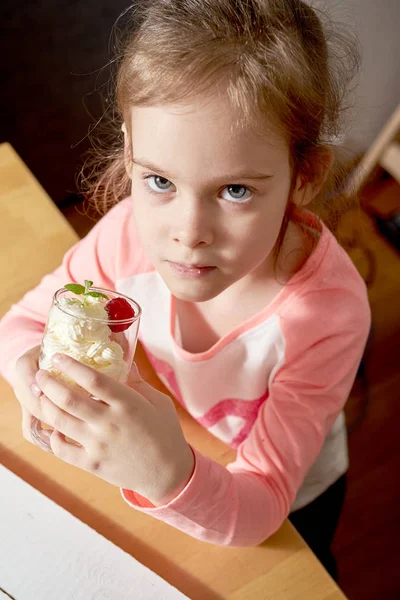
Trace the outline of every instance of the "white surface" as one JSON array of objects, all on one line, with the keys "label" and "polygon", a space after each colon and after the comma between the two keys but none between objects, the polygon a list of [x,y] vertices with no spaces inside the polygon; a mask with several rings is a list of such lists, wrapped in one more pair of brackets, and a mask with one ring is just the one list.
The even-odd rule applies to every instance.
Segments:
[{"label": "white surface", "polygon": [[183,600],[188,598],[126,553],[12,473],[0,465],[0,587],[17,600]]}]

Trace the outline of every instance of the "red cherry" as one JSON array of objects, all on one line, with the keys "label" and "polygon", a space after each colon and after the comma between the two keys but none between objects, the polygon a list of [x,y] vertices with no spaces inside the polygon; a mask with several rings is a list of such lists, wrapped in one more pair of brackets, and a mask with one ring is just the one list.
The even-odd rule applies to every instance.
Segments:
[{"label": "red cherry", "polygon": [[[115,298],[106,303],[105,307],[108,313],[109,317],[111,321],[115,321],[129,319],[133,318],[135,316],[135,312],[130,304],[123,298]],[[109,324],[111,331],[116,333],[121,332],[129,328],[131,324],[129,322],[124,324]]]}]

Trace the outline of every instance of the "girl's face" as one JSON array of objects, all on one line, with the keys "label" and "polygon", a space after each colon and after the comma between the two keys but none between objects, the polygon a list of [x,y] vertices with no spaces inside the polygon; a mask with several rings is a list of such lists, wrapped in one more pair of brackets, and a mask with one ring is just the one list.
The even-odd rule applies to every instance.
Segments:
[{"label": "girl's face", "polygon": [[132,108],[131,133],[132,162],[128,165],[132,182],[132,199],[135,224],[146,254],[171,291],[177,298],[191,302],[209,301],[231,286],[243,287],[274,276],[274,262],[272,254],[281,226],[287,204],[291,181],[288,147],[284,140],[271,129],[264,132],[234,126],[237,116],[226,100],[218,99],[185,105]]}]

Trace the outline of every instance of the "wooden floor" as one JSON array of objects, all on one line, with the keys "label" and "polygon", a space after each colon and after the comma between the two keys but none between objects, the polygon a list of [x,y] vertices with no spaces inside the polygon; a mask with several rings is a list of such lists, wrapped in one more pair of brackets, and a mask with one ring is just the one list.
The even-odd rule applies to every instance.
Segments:
[{"label": "wooden floor", "polygon": [[[347,250],[364,278],[373,277],[369,292],[373,321],[372,331],[366,361],[367,389],[361,377],[357,379],[346,408],[349,432],[350,467],[348,492],[342,516],[334,543],[334,550],[338,560],[341,587],[350,600],[400,600],[399,542],[400,538],[400,336],[400,256],[375,230],[372,220],[365,211],[352,211],[343,217],[342,230],[349,241]],[[400,207],[400,187],[390,182],[384,181],[376,185],[364,199],[367,206],[376,205],[383,213],[396,205]],[[81,237],[85,235],[94,222],[79,213],[80,208],[68,207],[63,212]],[[368,402],[366,411],[364,407],[366,397]]]}]

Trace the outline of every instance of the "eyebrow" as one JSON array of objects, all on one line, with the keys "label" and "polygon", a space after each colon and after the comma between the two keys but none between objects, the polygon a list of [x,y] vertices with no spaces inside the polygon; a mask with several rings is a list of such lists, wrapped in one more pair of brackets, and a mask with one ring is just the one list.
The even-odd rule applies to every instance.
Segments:
[{"label": "eyebrow", "polygon": [[[273,176],[270,174],[265,174],[253,170],[246,172],[240,172],[235,174],[231,174],[219,176],[215,179],[227,181],[245,179],[254,180],[266,180],[271,178]],[[132,163],[155,172],[169,180],[169,174],[164,170],[153,164],[149,161],[143,158],[132,157]]]}]

